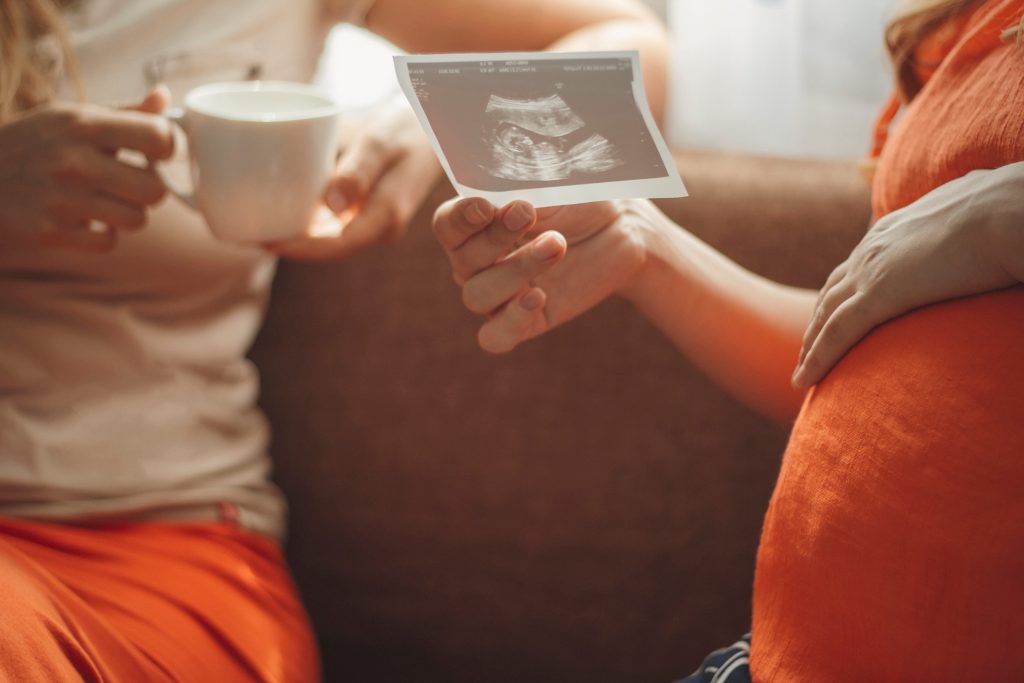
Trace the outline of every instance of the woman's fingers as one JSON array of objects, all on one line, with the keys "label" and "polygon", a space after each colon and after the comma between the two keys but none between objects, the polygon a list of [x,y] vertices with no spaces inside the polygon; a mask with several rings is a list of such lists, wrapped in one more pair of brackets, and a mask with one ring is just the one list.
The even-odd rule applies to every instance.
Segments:
[{"label": "woman's fingers", "polygon": [[498,210],[482,199],[467,199],[443,207],[436,215],[434,225],[435,233],[448,254],[456,281],[462,283],[504,258],[517,249],[517,244],[536,223],[537,217],[535,209],[527,202],[515,201]]},{"label": "woman's fingers", "polygon": [[46,246],[79,251],[100,253],[110,251],[116,245],[118,236],[117,231],[109,226],[85,220],[81,220],[71,224],[65,224],[43,232],[38,237],[39,242]]},{"label": "woman's fingers", "polygon": [[480,198],[451,199],[439,206],[435,213],[432,225],[436,237],[443,248],[449,253],[459,248],[469,239],[489,227],[496,217],[498,210],[490,203]]},{"label": "woman's fingers", "polygon": [[372,192],[378,181],[405,151],[401,146],[391,145],[374,134],[365,134],[357,137],[342,153],[324,196],[325,204],[336,213],[340,213],[351,207],[362,204]]},{"label": "woman's fingers", "polygon": [[862,293],[856,292],[843,301],[828,315],[820,329],[809,342],[808,351],[793,375],[793,385],[798,388],[807,388],[819,381],[842,357],[847,351],[880,321],[865,297]]},{"label": "woman's fingers", "polygon": [[83,205],[83,212],[86,218],[92,221],[97,221],[107,226],[118,229],[133,231],[141,229],[145,223],[146,219],[145,211],[140,207],[122,202],[115,199],[101,195],[93,195],[85,199]]},{"label": "woman's fingers", "polygon": [[120,149],[130,149],[140,152],[150,159],[161,160],[170,158],[174,149],[174,139],[170,123],[163,117],[139,111],[102,109],[97,108],[73,114],[72,127],[77,131],[79,139],[101,149],[115,150]]},{"label": "woman's fingers", "polygon": [[483,324],[478,333],[478,342],[483,350],[493,353],[504,353],[512,350],[521,343],[546,331],[549,325],[544,310],[546,296],[542,289],[531,287],[512,300],[500,311]]},{"label": "woman's fingers", "polygon": [[338,217],[340,232],[325,236],[310,235],[293,241],[266,245],[268,250],[282,257],[310,261],[342,261],[373,245],[392,242],[401,234],[405,219],[396,216],[396,208],[384,202],[370,202],[349,214]]},{"label": "woman's fingers", "polygon": [[92,188],[125,202],[141,206],[154,205],[166,195],[167,188],[154,170],[149,168],[145,169],[130,165],[94,149],[89,151],[88,177],[84,179]]},{"label": "woman's fingers", "polygon": [[566,242],[564,237],[556,232],[550,231],[542,234],[501,262],[481,272],[467,281],[463,287],[463,302],[470,311],[482,315],[487,315],[496,311],[511,299],[530,287],[532,282],[560,260],[566,254]]},{"label": "woman's fingers", "polygon": [[66,191],[60,199],[50,202],[48,211],[49,227],[45,232],[56,233],[79,232],[96,222],[103,224],[111,228],[137,230],[144,225],[146,216],[143,208],[102,194],[80,191]]},{"label": "woman's fingers", "polygon": [[793,380],[794,386],[805,388],[821,380],[842,357],[858,342],[877,326],[899,314],[904,309],[890,301],[881,300],[875,293],[854,291],[837,306],[826,318],[818,333],[809,341],[807,353],[795,372]]},{"label": "woman's fingers", "polygon": [[339,159],[323,196],[324,204],[334,216],[334,221],[320,221],[312,227],[307,236],[286,244],[267,245],[268,249],[286,257],[316,261],[341,260],[374,245],[394,243],[405,234],[410,221],[434,185],[440,169],[432,149],[422,134],[414,116],[403,99],[394,101],[401,106],[385,106],[374,114],[347,146]]},{"label": "woman's fingers", "polygon": [[815,339],[832,314],[844,301],[852,296],[856,291],[852,283],[841,278],[834,284],[825,286],[820,293],[808,327],[804,335],[797,365],[802,364],[804,359]]},{"label": "woman's fingers", "polygon": [[[479,331],[478,340],[485,351],[505,352],[594,306],[616,290],[643,265],[644,255],[633,226],[616,223],[632,208],[611,202],[535,209],[532,205],[518,200],[498,210],[481,199],[466,199],[446,203],[435,213],[434,230],[453,266],[455,279],[463,288],[463,304],[471,311],[488,318]],[[564,262],[569,244],[578,252],[573,264]]]},{"label": "woman's fingers", "polygon": [[119,107],[118,109],[159,114],[169,107],[171,103],[171,92],[167,85],[163,84],[158,84],[149,90],[145,96],[140,102],[127,104]]},{"label": "woman's fingers", "polygon": [[[821,315],[826,314],[842,301],[837,302],[829,309],[825,304],[826,297],[830,296],[834,297],[849,287],[838,287],[845,280],[850,268],[850,262],[848,258],[835,267],[820,290],[816,302],[814,315],[810,325],[804,336],[804,345],[801,350],[801,359],[808,349],[806,342],[811,335],[811,328],[816,333],[824,319],[820,319]],[[819,324],[815,329],[815,323]]]},{"label": "woman's fingers", "polygon": [[267,249],[286,258],[315,261],[343,260],[370,246],[394,242],[404,235],[407,227],[431,187],[430,183],[423,183],[421,178],[431,172],[434,157],[409,155],[388,170],[378,179],[368,198],[333,217],[335,229],[324,233],[314,230],[307,236],[291,242],[266,245]]},{"label": "woman's fingers", "polygon": [[[91,147],[81,146],[72,154],[67,154],[67,161],[61,168],[61,177],[65,183],[63,191],[48,202],[47,210],[52,229],[59,232],[80,232],[81,224],[89,225],[91,221],[97,221],[109,227],[136,231],[144,225],[146,216],[145,208],[158,202],[166,193],[166,189],[153,170],[139,168],[118,160],[113,156]],[[86,244],[104,243],[102,237],[90,234],[82,238]]]},{"label": "woman's fingers", "polygon": [[395,164],[383,170],[383,174],[374,179],[374,184],[348,228],[353,241],[358,241],[363,245],[395,242],[404,235],[407,227],[433,185],[432,180],[424,182],[424,178],[431,179],[436,162],[431,151],[425,154],[412,151]]},{"label": "woman's fingers", "polygon": [[850,262],[848,258],[838,265],[830,274],[820,291],[822,293],[829,290],[841,281],[847,274],[850,268]]},{"label": "woman's fingers", "polygon": [[404,97],[398,95],[379,107],[345,138],[350,138],[337,161],[334,175],[327,187],[324,198],[328,207],[337,214],[368,202],[379,186],[397,167],[414,168],[418,170],[405,188],[415,188],[424,196],[434,184],[440,171],[433,149],[421,130],[419,123]]},{"label": "woman's fingers", "polygon": [[516,249],[527,233],[536,223],[536,213],[532,206],[524,202],[516,201],[500,210],[495,221],[485,229],[464,242],[459,248],[449,253],[450,260],[457,280],[465,281],[504,258]]},{"label": "woman's fingers", "polygon": [[169,121],[155,113],[167,106],[167,91],[157,89],[131,108],[117,109],[93,105],[55,104],[29,114],[5,128],[4,152],[12,171],[4,198],[4,220],[23,227],[26,239],[40,244],[93,251],[106,251],[116,244],[118,230],[136,230],[146,222],[146,207],[161,201],[167,190],[155,172],[118,159],[120,150],[140,152],[151,160],[168,157],[174,149]]}]

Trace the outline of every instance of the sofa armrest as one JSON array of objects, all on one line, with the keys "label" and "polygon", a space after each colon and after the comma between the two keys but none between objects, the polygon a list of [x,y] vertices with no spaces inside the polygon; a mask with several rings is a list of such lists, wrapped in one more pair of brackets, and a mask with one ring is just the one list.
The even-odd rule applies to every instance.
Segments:
[{"label": "sofa armrest", "polygon": [[[273,425],[276,476],[292,505],[289,555],[321,640],[328,680],[505,681],[657,681],[688,673],[708,649],[727,643],[748,627],[751,577],[758,533],[787,432],[734,402],[693,369],[655,329],[622,300],[612,300],[574,322],[505,356],[488,356],[475,345],[477,319],[463,309],[446,260],[428,225],[435,205],[452,194],[443,183],[418,214],[405,241],[338,265],[281,264],[266,324],[251,355],[263,374],[263,405]],[[659,202],[668,215],[749,267],[795,284],[817,285],[856,240],[867,222],[866,194],[851,166],[687,154],[678,158],[692,198]]]}]

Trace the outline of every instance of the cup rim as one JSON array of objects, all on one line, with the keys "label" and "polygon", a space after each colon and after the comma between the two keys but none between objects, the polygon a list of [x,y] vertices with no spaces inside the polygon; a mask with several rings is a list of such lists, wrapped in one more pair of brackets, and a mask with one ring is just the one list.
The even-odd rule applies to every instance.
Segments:
[{"label": "cup rim", "polygon": [[[340,105],[326,90],[310,84],[290,81],[258,81],[229,81],[210,83],[195,87],[186,94],[184,104],[187,110],[214,118],[228,120],[269,122],[305,120],[333,116],[340,112]],[[268,113],[235,113],[227,114],[223,111],[203,106],[201,100],[204,96],[217,93],[259,92],[260,91],[295,93],[317,97],[323,101],[323,105],[296,112]]]}]

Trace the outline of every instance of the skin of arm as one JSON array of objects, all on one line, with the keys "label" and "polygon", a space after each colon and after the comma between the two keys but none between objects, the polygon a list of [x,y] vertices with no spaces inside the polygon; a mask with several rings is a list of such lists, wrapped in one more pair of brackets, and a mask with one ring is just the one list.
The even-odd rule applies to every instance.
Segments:
[{"label": "skin of arm", "polygon": [[647,96],[656,119],[663,120],[669,43],[665,28],[650,10],[633,0],[431,0],[376,0],[365,19],[367,28],[404,49],[416,53],[445,52],[489,52],[551,50],[558,51],[623,50],[639,49]]},{"label": "skin of arm", "polygon": [[[795,417],[807,388],[822,377],[843,354],[876,326],[923,305],[1024,283],[1024,161],[992,170],[977,171],[943,186],[877,224],[821,291],[788,287],[747,271],[643,203],[636,203],[637,226],[644,259],[634,278],[619,291],[665,333],[683,353],[726,389],[759,411],[784,420]],[[828,320],[836,318],[837,302],[816,313],[845,279],[851,281],[849,291],[857,293],[859,308],[840,310],[842,336],[820,335],[823,343],[815,353],[822,357],[811,377],[793,388],[790,375],[800,356]]]},{"label": "skin of arm", "polygon": [[716,382],[758,411],[781,420],[793,420],[802,402],[805,390],[793,388],[790,379],[817,297],[818,291],[785,286],[746,270],[688,232],[682,230],[653,206],[637,201],[635,212],[640,217],[635,228],[643,245],[644,260],[635,277],[619,292],[667,335],[678,348]]}]

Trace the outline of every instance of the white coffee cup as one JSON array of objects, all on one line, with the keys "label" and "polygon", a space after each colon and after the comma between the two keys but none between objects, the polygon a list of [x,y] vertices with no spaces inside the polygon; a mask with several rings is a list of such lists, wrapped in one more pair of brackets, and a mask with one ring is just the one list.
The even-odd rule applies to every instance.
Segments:
[{"label": "white coffee cup", "polygon": [[340,110],[334,100],[313,86],[301,83],[268,81],[220,82],[200,86],[187,93],[182,110],[169,110],[164,114],[182,128],[187,139],[193,190],[184,191],[165,175],[164,180],[173,193],[202,214],[213,234],[221,239],[241,243],[268,243],[294,239],[305,234],[318,210],[335,161]]}]

